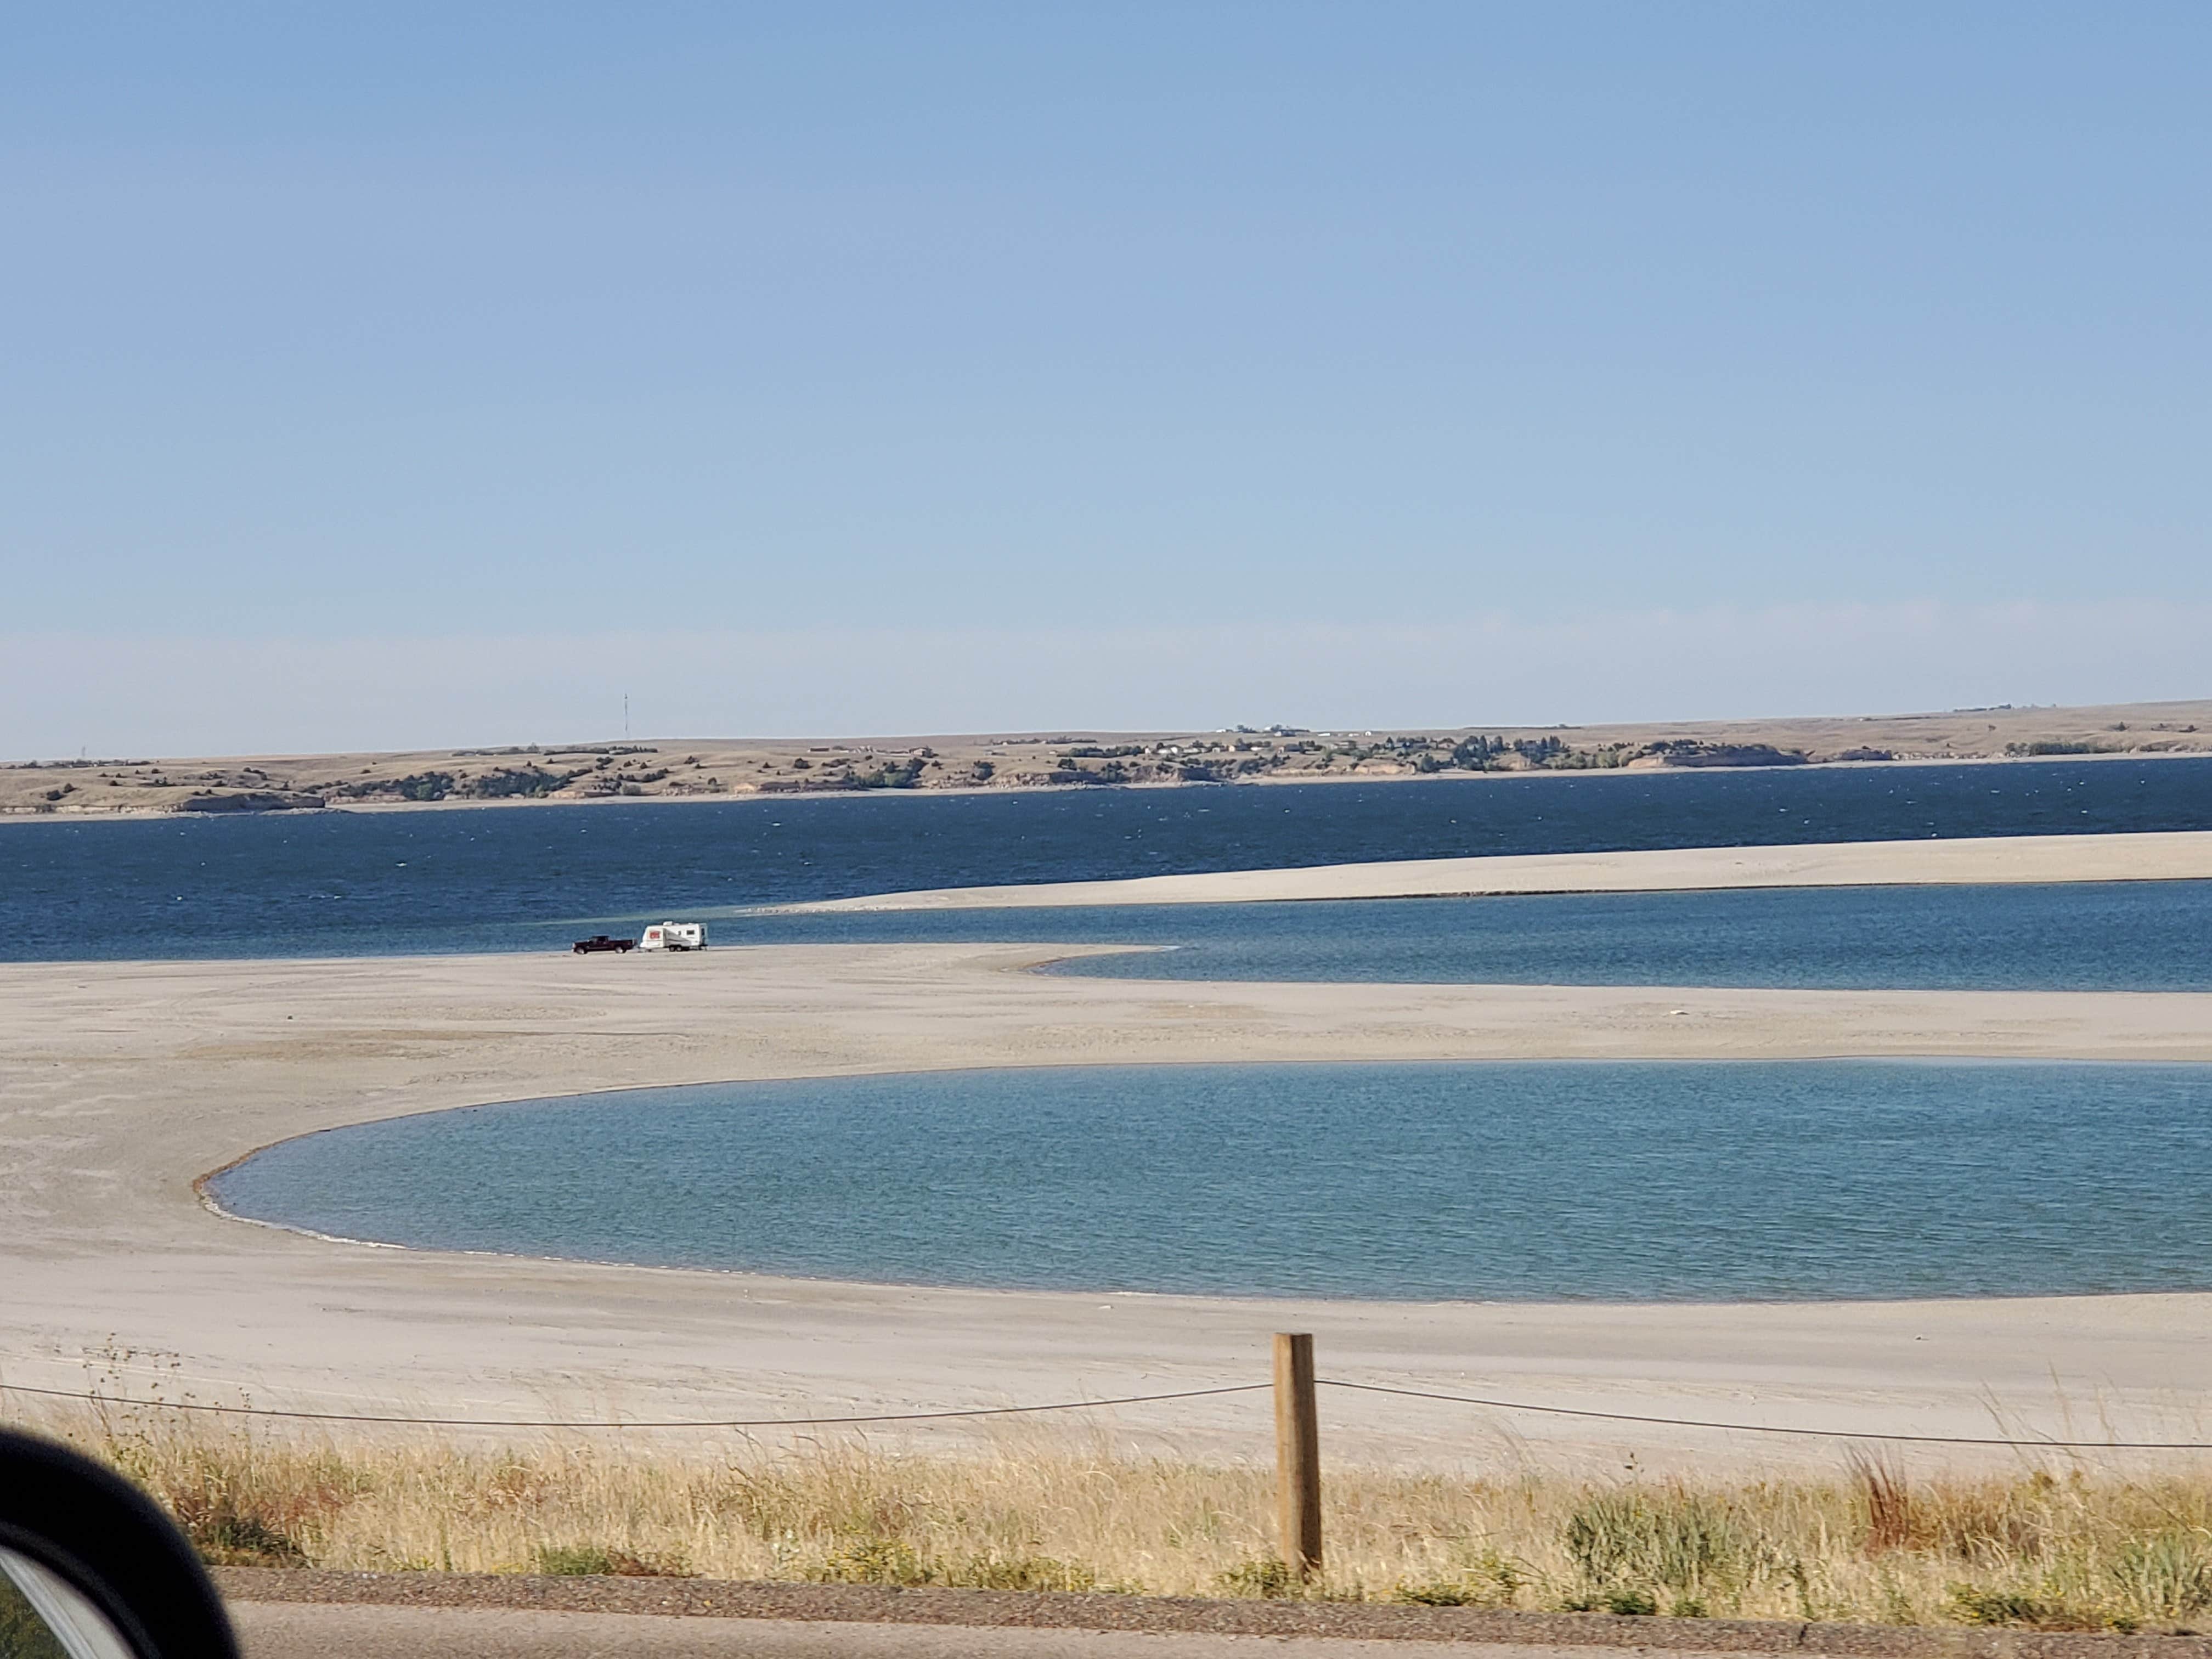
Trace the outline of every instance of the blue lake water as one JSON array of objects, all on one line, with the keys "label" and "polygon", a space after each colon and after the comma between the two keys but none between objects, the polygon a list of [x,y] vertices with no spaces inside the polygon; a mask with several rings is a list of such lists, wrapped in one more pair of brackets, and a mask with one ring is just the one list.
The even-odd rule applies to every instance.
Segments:
[{"label": "blue lake water", "polygon": [[[221,1177],[217,1194],[239,1212],[343,1234],[427,1245],[915,1283],[1409,1297],[1816,1298],[2212,1286],[2212,1067],[1839,1062],[1835,1064],[1364,1066],[1022,1071],[716,1086],[505,1106],[367,1126],[276,1146]],[[1162,977],[2183,990],[2212,988],[2212,883],[1790,890],[902,915],[767,915],[748,907],[897,889],[1464,854],[1956,836],[2212,828],[2212,759],[896,798],[848,798],[14,826],[0,829],[0,955],[38,960],[560,949],[574,935],[671,913],[713,917],[718,944],[916,939],[1098,941],[1172,947],[1062,965],[1057,971]],[[651,963],[605,957],[587,972],[651,972]]]},{"label": "blue lake water", "polygon": [[0,958],[23,960],[330,955],[558,948],[574,935],[665,914],[726,915],[739,907],[921,887],[1088,878],[1399,858],[1945,836],[2212,828],[2212,757],[1914,767],[1487,777],[1396,783],[752,799],[690,804],[604,804],[488,810],[19,823],[0,826]]},{"label": "blue lake water", "polygon": [[2201,1290],[2212,1285],[2212,1066],[1829,1061],[1780,1063],[1242,1066],[1020,1070],[713,1085],[512,1104],[418,1116],[310,1136],[270,1149],[218,1178],[216,1194],[235,1212],[349,1236],[427,1246],[915,1284],[1407,1298],[1769,1299]]},{"label": "blue lake water", "polygon": [[723,943],[979,941],[1127,944],[1169,948],[1068,960],[1053,971],[1102,976],[1171,979],[1925,988],[2212,990],[2212,881],[1983,887],[1799,889],[1437,899],[735,917],[715,925]]}]

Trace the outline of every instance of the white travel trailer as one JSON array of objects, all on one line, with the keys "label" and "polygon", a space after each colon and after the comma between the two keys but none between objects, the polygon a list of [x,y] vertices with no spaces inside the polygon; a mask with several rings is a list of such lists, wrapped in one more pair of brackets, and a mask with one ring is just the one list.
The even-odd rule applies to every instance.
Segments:
[{"label": "white travel trailer", "polygon": [[708,942],[706,924],[698,922],[666,921],[648,926],[643,932],[639,941],[639,949],[648,951],[678,951],[704,950]]}]

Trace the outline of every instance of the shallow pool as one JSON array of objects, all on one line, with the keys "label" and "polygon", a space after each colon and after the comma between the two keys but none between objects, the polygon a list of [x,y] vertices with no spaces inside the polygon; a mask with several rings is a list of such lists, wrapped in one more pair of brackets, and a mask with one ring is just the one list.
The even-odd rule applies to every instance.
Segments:
[{"label": "shallow pool", "polygon": [[1516,1063],[1178,1066],[1007,1070],[711,1085],[515,1103],[399,1119],[284,1142],[219,1176],[214,1193],[234,1212],[346,1236],[428,1246],[916,1284],[1404,1298],[1758,1299],[2212,1289],[2212,1066],[1821,1061],[1780,1063]]}]

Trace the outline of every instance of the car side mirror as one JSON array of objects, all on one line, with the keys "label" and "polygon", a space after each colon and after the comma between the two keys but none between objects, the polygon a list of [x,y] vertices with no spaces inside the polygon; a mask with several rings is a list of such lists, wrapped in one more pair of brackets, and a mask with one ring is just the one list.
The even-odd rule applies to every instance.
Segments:
[{"label": "car side mirror", "polygon": [[0,1429],[0,1659],[238,1659],[237,1645],[218,1594],[186,1539],[151,1500],[114,1473],[56,1442]]}]

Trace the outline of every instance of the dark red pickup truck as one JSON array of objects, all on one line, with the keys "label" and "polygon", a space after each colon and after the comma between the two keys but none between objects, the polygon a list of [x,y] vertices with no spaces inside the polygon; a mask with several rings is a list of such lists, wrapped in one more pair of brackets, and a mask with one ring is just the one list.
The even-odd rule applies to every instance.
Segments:
[{"label": "dark red pickup truck", "polygon": [[573,952],[581,954],[607,951],[627,952],[635,949],[636,942],[634,939],[617,939],[603,933],[575,941],[572,947]]}]

